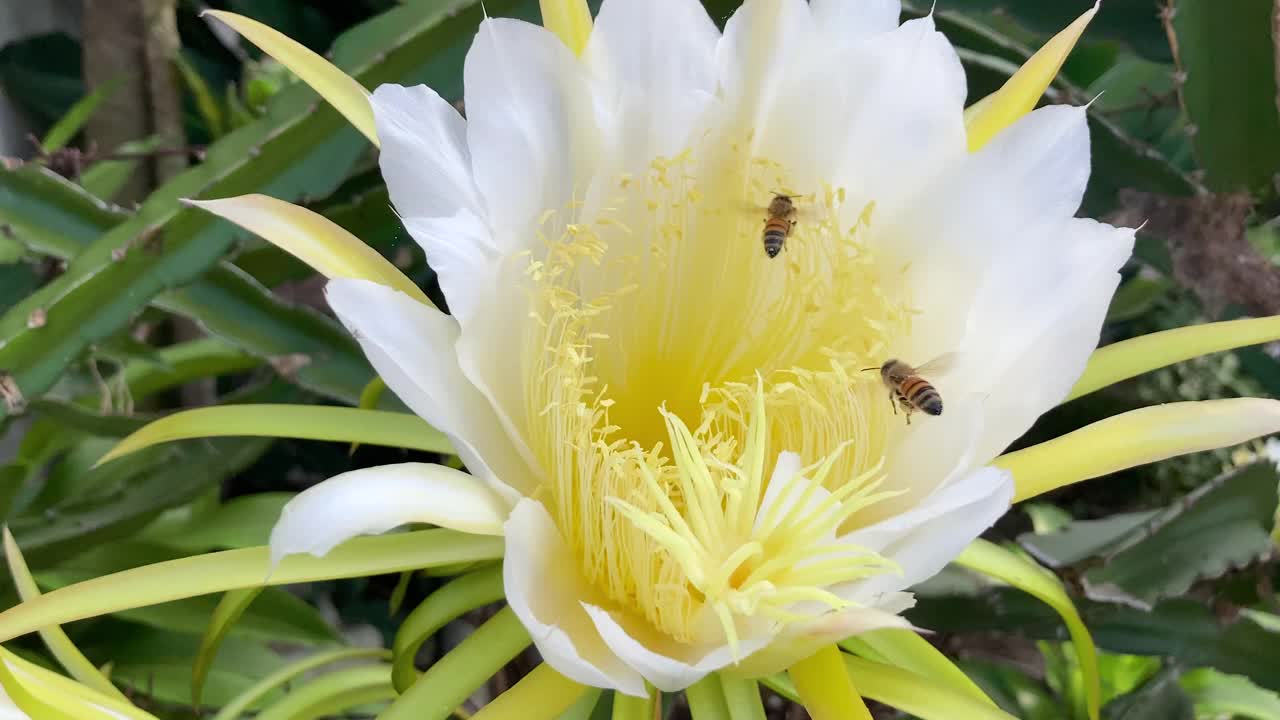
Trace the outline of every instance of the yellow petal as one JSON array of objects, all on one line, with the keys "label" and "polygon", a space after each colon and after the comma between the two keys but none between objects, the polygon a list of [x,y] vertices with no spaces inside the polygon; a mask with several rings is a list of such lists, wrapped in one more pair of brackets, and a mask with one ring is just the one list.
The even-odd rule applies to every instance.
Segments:
[{"label": "yellow petal", "polygon": [[980,149],[998,133],[1032,110],[1055,77],[1078,40],[1098,9],[1096,5],[1054,37],[1037,52],[998,90],[974,104],[964,112],[970,152]]},{"label": "yellow petal", "polygon": [[[157,720],[154,716],[145,712],[123,700],[108,696],[65,677],[23,659],[10,651],[0,648],[0,684],[10,700],[33,719],[44,720]],[[0,712],[6,709],[0,703]]]},{"label": "yellow petal", "polygon": [[377,445],[451,454],[453,449],[447,438],[420,418],[411,414],[351,408],[304,405],[240,404],[200,408],[174,413],[148,424],[123,439],[98,461],[98,465],[157,444],[185,439],[237,436],[282,437],[328,441],[355,441]]},{"label": "yellow petal", "polygon": [[[72,677],[86,686],[123,702],[127,702],[127,698],[79,650],[59,626],[53,625],[37,631],[55,658]],[[11,575],[21,600],[25,601],[42,595],[10,530],[6,526],[3,530],[3,544]]]},{"label": "yellow petal", "polygon": [[422,291],[404,274],[376,251],[342,228],[323,216],[304,208],[264,195],[252,194],[224,199],[185,202],[231,221],[295,256],[328,278],[347,278],[368,280],[396,289],[429,306],[435,307]]},{"label": "yellow petal", "polygon": [[586,0],[540,0],[540,5],[544,27],[552,32],[564,42],[576,55],[580,55],[585,47],[592,28],[592,18]]},{"label": "yellow petal", "polygon": [[1256,344],[1280,340],[1280,316],[1202,324],[1149,334],[1109,345],[1094,352],[1086,368],[1066,400],[1074,399],[1114,383],[1163,367],[1203,355]]},{"label": "yellow petal", "polygon": [[1097,422],[1058,438],[999,457],[993,464],[1011,471],[1015,484],[1015,501],[1023,500],[1066,485],[1183,454],[1231,446],[1280,431],[1280,401],[1254,398],[1230,399],[1172,403],[1134,410]]},{"label": "yellow petal", "polygon": [[203,14],[211,15],[230,27],[290,70],[328,102],[375,145],[379,144],[372,110],[366,89],[341,70],[316,53],[268,26],[246,17],[226,11],[206,10]]},{"label": "yellow petal", "polygon": [[944,654],[912,629],[884,628],[846,639],[839,643],[842,648],[855,654],[865,654],[859,651],[869,651],[873,659],[928,677],[940,684],[988,705],[994,705],[981,688]]},{"label": "yellow petal", "polygon": [[1092,720],[1099,719],[1101,700],[1100,678],[1096,648],[1087,629],[1059,579],[1039,566],[1000,546],[983,540],[976,540],[965,549],[954,562],[977,572],[996,578],[1034,596],[1054,609],[1064,620],[1078,655],[1081,672],[1083,676],[1089,716]]},{"label": "yellow petal", "polygon": [[874,720],[854,686],[844,664],[843,655],[835,645],[828,645],[810,657],[797,663],[788,671],[803,704],[813,720]]}]

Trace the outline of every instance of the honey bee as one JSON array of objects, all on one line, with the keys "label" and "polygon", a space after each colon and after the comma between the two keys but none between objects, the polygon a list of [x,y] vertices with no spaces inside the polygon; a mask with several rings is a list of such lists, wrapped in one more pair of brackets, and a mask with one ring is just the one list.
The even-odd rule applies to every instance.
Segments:
[{"label": "honey bee", "polygon": [[767,216],[764,221],[764,227],[762,238],[765,253],[770,258],[775,258],[785,247],[785,241],[792,231],[796,222],[797,211],[793,200],[796,196],[775,193],[767,209]]},{"label": "honey bee", "polygon": [[942,372],[952,361],[953,355],[947,354],[916,368],[901,360],[891,358],[878,368],[882,379],[889,392],[889,398],[896,414],[899,407],[903,410],[909,425],[912,412],[921,411],[932,416],[942,415],[943,402],[939,391],[921,375]]}]

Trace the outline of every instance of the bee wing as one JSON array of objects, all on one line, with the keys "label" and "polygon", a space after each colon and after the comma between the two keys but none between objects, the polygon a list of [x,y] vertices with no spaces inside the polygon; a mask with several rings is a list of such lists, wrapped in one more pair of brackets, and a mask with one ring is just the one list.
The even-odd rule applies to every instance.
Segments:
[{"label": "bee wing", "polygon": [[923,364],[915,368],[918,374],[925,377],[946,375],[963,361],[964,357],[963,353],[953,352],[949,352],[938,356]]}]

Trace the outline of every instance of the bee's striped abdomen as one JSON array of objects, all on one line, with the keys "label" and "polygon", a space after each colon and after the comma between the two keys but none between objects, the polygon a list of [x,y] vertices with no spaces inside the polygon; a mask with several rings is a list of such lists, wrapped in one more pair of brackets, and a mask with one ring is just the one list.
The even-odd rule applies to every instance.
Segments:
[{"label": "bee's striped abdomen", "polygon": [[943,405],[940,393],[926,380],[918,376],[912,376],[902,383],[900,392],[910,405],[921,410],[930,415],[936,416],[942,413]]},{"label": "bee's striped abdomen", "polygon": [[779,218],[771,218],[766,221],[763,236],[764,249],[769,258],[774,258],[779,254],[784,246],[786,238],[791,228],[790,221]]}]

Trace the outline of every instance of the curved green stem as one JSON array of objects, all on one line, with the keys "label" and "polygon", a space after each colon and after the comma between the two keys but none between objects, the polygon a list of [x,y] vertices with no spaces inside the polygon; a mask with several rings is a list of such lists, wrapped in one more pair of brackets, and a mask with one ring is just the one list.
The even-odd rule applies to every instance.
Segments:
[{"label": "curved green stem", "polygon": [[379,720],[445,720],[478,688],[531,643],[529,634],[511,609],[507,606],[478,628],[455,648],[438,660],[381,715]]},{"label": "curved green stem", "polygon": [[544,662],[472,716],[471,720],[555,720],[576,703],[591,690],[598,696],[599,691],[582,685],[563,676]]},{"label": "curved green stem", "polygon": [[390,653],[384,649],[344,648],[343,649],[320,653],[306,657],[283,667],[242,692],[219,710],[212,720],[236,720],[248,711],[255,703],[299,676],[328,664],[353,660],[368,659],[390,659]]},{"label": "curved green stem", "polygon": [[691,715],[693,720],[739,720],[731,714],[727,706],[720,678],[715,674],[709,674],[689,687],[685,691]]},{"label": "curved green stem", "polygon": [[720,675],[720,681],[729,715],[732,720],[766,720],[766,715],[762,699],[757,681],[740,678],[727,675]]},{"label": "curved green stem", "polygon": [[448,622],[470,611],[503,598],[502,571],[501,565],[476,571],[460,577],[432,593],[408,615],[396,633],[393,643],[393,661],[392,680],[397,692],[405,692],[420,675],[414,665],[414,659],[421,645]]}]

